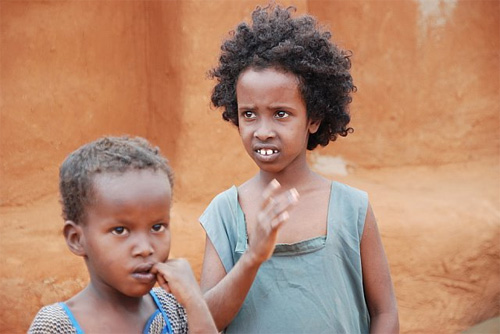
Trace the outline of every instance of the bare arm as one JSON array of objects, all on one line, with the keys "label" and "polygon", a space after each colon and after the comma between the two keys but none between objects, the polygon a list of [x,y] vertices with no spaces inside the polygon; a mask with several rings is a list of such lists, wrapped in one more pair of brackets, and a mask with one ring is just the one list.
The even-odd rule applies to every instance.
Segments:
[{"label": "bare arm", "polygon": [[213,316],[218,330],[222,330],[228,326],[240,309],[252,285],[261,264],[272,256],[279,228],[288,217],[287,208],[297,201],[298,195],[294,189],[281,195],[276,195],[279,189],[279,184],[272,182],[264,193],[264,203],[261,211],[258,215],[256,228],[254,230],[247,250],[231,270],[227,274],[212,242],[207,236],[201,279],[201,287],[208,305]]},{"label": "bare arm", "polygon": [[249,252],[245,252],[240,259],[227,275],[222,263],[213,245],[207,236],[206,242],[206,246],[201,277],[201,288],[204,293],[205,299],[212,314],[218,330],[221,331],[229,325],[240,309],[255,278],[258,270],[262,262],[253,258]]},{"label": "bare arm", "polygon": [[371,319],[370,333],[399,333],[399,325],[397,305],[392,282],[388,263],[382,243],[373,211],[369,204],[361,244],[361,256],[365,294]]},{"label": "bare arm", "polygon": [[198,284],[187,261],[183,259],[173,259],[163,263],[158,263],[153,267],[152,272],[156,274],[159,285],[165,290],[173,294],[186,311],[188,322],[189,333],[217,333],[216,327],[211,315],[210,311],[204,299]]}]

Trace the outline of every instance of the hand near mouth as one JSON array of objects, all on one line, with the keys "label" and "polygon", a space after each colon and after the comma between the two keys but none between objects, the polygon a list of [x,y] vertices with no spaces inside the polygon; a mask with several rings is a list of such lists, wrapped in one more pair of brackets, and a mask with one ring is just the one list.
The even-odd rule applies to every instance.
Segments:
[{"label": "hand near mouth", "polygon": [[189,330],[190,333],[211,333],[215,334],[218,332],[208,307],[203,297],[203,295],[187,260],[183,259],[172,259],[162,263],[157,263],[152,267],[151,272],[156,275],[158,284],[166,291],[174,295],[177,300],[185,309],[187,314]]},{"label": "hand near mouth", "polygon": [[151,270],[151,273],[156,274],[157,281],[162,288],[166,291],[173,294],[176,298],[184,307],[186,303],[189,303],[191,299],[202,298],[202,294],[200,289],[189,264],[187,260],[183,259],[172,259],[162,263],[156,263]]}]

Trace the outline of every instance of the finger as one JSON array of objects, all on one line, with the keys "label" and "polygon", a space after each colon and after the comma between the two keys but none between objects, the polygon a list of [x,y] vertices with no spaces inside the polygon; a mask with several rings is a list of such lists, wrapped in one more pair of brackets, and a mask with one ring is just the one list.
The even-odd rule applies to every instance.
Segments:
[{"label": "finger", "polygon": [[273,219],[271,223],[273,231],[274,230],[280,228],[283,224],[283,223],[287,221],[289,217],[289,215],[287,211],[285,211],[280,214],[277,218]]},{"label": "finger", "polygon": [[291,188],[287,193],[287,197],[290,203],[296,203],[298,200],[300,196],[296,188]]},{"label": "finger", "polygon": [[160,285],[162,289],[166,291],[167,293],[171,293],[171,290],[168,284],[166,283],[164,284],[162,284]]},{"label": "finger", "polygon": [[269,198],[273,192],[274,193],[277,189],[279,189],[281,185],[280,184],[276,179],[273,179],[267,186],[264,190],[263,194],[264,198]]},{"label": "finger", "polygon": [[156,275],[157,281],[160,285],[166,284],[166,281],[164,277],[159,273]]},{"label": "finger", "polygon": [[270,199],[269,203],[263,212],[271,215],[271,218],[278,216],[285,211],[294,204],[298,202],[299,195],[296,189],[292,187],[292,189],[276,197]]},{"label": "finger", "polygon": [[279,211],[276,213],[279,213],[287,209],[292,205],[298,202],[299,194],[298,192],[294,187],[279,197],[278,200],[274,200],[276,201],[276,208],[277,206]]},{"label": "finger", "polygon": [[263,194],[264,201],[263,202],[262,207],[264,207],[269,204],[269,201],[272,201],[272,197],[276,194],[281,187],[280,183],[275,179],[273,179],[267,186],[264,190],[262,194]]},{"label": "finger", "polygon": [[161,273],[158,273],[157,276],[157,281],[159,284],[165,291],[170,293],[171,291],[168,282]]},{"label": "finger", "polygon": [[158,263],[154,265],[150,271],[152,273],[156,275],[158,283],[168,282],[167,281],[169,272],[168,271],[168,267],[164,265],[166,264],[164,263]]}]

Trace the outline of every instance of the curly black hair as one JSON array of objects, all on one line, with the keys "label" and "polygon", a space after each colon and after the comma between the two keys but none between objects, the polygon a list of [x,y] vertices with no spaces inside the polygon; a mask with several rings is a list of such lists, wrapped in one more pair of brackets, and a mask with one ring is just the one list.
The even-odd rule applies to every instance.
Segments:
[{"label": "curly black hair", "polygon": [[171,188],[173,188],[173,173],[167,159],[161,155],[159,148],[152,146],[146,139],[139,137],[131,138],[127,136],[117,137],[107,136],[82,146],[67,156],[60,168],[59,175],[59,186],[63,219],[72,221],[78,224],[83,223],[85,219],[85,208],[93,201],[93,177],[100,173],[122,173],[134,169],[162,170],[167,175]]},{"label": "curly black hair", "polygon": [[300,91],[305,102],[309,119],[322,122],[317,132],[309,136],[307,148],[311,151],[319,145],[326,146],[331,141],[335,141],[338,135],[345,136],[354,130],[347,126],[350,121],[348,106],[352,100],[351,93],[356,90],[349,70],[351,66],[350,57],[353,53],[341,49],[331,41],[331,33],[320,28],[316,19],[311,14],[292,18],[293,7],[284,8],[279,6],[271,5],[266,7],[258,7],[252,12],[252,26],[244,22],[239,24],[221,46],[221,53],[218,65],[209,71],[209,77],[218,81],[213,90],[211,98],[213,106],[223,108],[222,118],[238,126],[236,83],[241,72],[250,67],[260,69],[273,67],[293,73],[298,77]]}]

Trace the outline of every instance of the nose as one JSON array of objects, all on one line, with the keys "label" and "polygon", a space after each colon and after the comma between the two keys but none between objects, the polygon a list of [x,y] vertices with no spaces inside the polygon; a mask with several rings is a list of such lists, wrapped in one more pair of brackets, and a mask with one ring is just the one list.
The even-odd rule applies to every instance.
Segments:
[{"label": "nose", "polygon": [[133,242],[133,247],[132,252],[134,257],[135,256],[147,257],[153,254],[154,254],[154,249],[148,237],[149,236],[141,235],[136,235]]},{"label": "nose", "polygon": [[254,132],[254,137],[262,141],[264,141],[275,137],[276,133],[273,127],[272,121],[263,119],[258,122],[258,123]]}]

